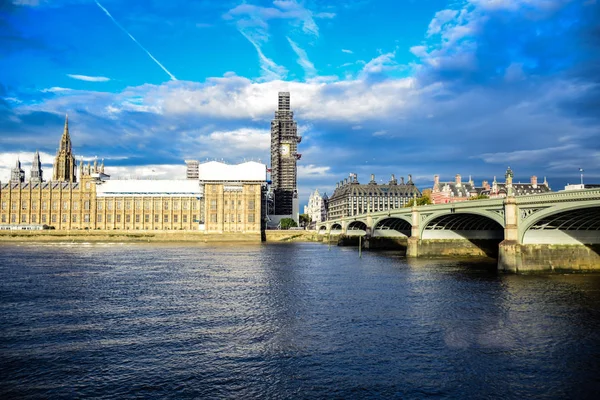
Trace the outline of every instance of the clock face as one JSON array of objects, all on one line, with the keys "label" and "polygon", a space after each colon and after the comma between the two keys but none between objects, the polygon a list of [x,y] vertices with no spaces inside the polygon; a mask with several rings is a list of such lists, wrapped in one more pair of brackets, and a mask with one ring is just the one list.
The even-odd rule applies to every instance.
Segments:
[{"label": "clock face", "polygon": [[289,156],[290,152],[290,145],[288,144],[282,144],[280,148],[281,155],[285,156]]}]

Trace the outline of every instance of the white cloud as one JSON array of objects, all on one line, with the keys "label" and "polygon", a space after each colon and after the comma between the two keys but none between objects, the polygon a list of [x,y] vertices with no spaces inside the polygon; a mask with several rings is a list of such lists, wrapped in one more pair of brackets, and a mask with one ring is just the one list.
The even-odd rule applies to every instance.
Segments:
[{"label": "white cloud", "polygon": [[546,11],[551,11],[573,0],[468,0],[470,3],[475,5],[484,10],[488,10],[495,11],[499,10],[510,11],[516,11],[522,9],[536,9]]},{"label": "white cloud", "polygon": [[314,14],[315,19],[316,18],[327,19],[331,19],[335,18],[336,14],[335,13],[327,12],[321,12]]},{"label": "white cloud", "polygon": [[46,88],[41,90],[41,92],[46,93],[54,93],[67,92],[73,90],[69,88],[56,87],[52,87],[50,88]]},{"label": "white cloud", "polygon": [[[283,19],[292,21],[292,23],[300,25],[305,33],[317,36],[319,35],[319,30],[314,20],[312,11],[309,10],[295,1],[287,0],[277,0],[272,2],[275,7],[265,7],[248,4],[241,4],[233,8],[223,15],[223,18],[227,20],[237,20],[239,24],[247,27],[252,26],[257,26],[266,27],[269,20],[274,19]],[[321,14],[321,18],[333,17],[335,15],[327,14]]]},{"label": "white cloud", "polygon": [[[269,41],[269,22],[276,19],[287,20],[294,29],[300,27],[303,33],[312,37],[319,37],[319,29],[313,18],[332,18],[336,15],[332,13],[320,13],[316,15],[302,4],[291,0],[275,0],[272,7],[265,7],[243,3],[231,9],[223,15],[223,19],[234,21],[238,29],[255,48],[258,53],[262,80],[269,80],[281,79],[286,76],[287,70],[265,55],[263,45]],[[310,76],[316,75],[313,64],[309,61],[305,51],[294,42],[289,41],[298,56],[300,64]]]},{"label": "white cloud", "polygon": [[110,81],[110,78],[105,77],[101,76],[90,76],[74,74],[68,74],[66,75],[74,79],[91,82],[105,82]]},{"label": "white cloud", "polygon": [[112,180],[121,179],[184,179],[186,176],[186,166],[183,164],[179,165],[165,164],[152,164],[154,165],[132,166],[118,166],[116,167],[106,166],[105,171],[110,175]]},{"label": "white cloud", "polygon": [[259,57],[260,66],[262,73],[261,75],[264,80],[271,80],[282,79],[287,75],[287,71],[284,67],[277,64],[271,59],[265,56],[258,41],[257,41],[244,31],[240,31],[244,36],[255,48]]},{"label": "white cloud", "polygon": [[353,51],[348,49],[343,49],[341,50],[343,53],[352,54],[353,54]]},{"label": "white cloud", "polygon": [[395,57],[395,52],[391,52],[382,54],[365,64],[363,68],[362,72],[368,74],[375,74],[380,73],[394,69],[397,65],[394,59]]},{"label": "white cloud", "polygon": [[307,165],[298,165],[298,176],[301,178],[327,177],[331,176],[330,172],[331,168],[328,166],[318,166],[311,164]]},{"label": "white cloud", "polygon": [[242,153],[255,150],[261,151],[269,148],[270,140],[270,131],[265,129],[241,128],[236,130],[226,131],[216,131],[206,135],[202,135],[196,138],[196,141],[202,144],[210,144],[211,148],[216,149],[222,149],[228,152]]},{"label": "white cloud", "polygon": [[287,36],[287,40],[298,57],[297,63],[304,69],[305,73],[308,78],[315,76],[317,72],[315,68],[313,63],[308,59],[308,56],[305,50],[301,48],[293,41]]},{"label": "white cloud", "polygon": [[375,132],[371,135],[378,137],[376,136],[384,136],[389,132],[386,130],[379,130]]},{"label": "white cloud", "polygon": [[446,9],[436,13],[434,17],[430,23],[428,28],[427,35],[432,35],[440,33],[443,25],[450,21],[454,19],[459,12],[456,10]]},{"label": "white cloud", "polygon": [[488,163],[499,164],[504,164],[508,162],[533,162],[550,157],[557,156],[561,153],[575,149],[578,146],[572,144],[562,146],[528,150],[519,150],[508,152],[486,153],[472,157],[473,158],[480,158]]}]

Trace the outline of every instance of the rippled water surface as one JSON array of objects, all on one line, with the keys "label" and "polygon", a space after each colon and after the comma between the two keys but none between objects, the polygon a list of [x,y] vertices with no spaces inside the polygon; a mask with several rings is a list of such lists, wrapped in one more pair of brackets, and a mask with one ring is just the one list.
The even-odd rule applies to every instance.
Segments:
[{"label": "rippled water surface", "polygon": [[448,260],[408,260],[392,252],[364,253],[360,260],[355,249],[301,243],[280,245],[93,245],[0,245],[0,398],[261,398],[526,398],[600,398],[600,275],[565,275],[519,276],[497,274],[489,265]]}]

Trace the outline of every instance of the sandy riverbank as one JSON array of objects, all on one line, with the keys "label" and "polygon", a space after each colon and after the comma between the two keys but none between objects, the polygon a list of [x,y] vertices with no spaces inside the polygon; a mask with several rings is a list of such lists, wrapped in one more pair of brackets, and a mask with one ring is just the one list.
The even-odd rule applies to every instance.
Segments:
[{"label": "sandy riverbank", "polygon": [[[261,233],[207,233],[195,231],[71,231],[46,230],[42,231],[0,231],[0,242],[236,242],[261,243]],[[309,242],[322,241],[321,237],[314,232],[308,231],[266,231],[266,242]]]}]

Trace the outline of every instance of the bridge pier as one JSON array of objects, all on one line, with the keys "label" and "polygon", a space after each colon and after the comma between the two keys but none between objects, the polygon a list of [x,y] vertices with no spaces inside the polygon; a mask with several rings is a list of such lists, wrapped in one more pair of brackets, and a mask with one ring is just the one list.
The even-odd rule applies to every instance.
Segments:
[{"label": "bridge pier", "polygon": [[600,245],[570,245],[548,244],[520,244],[516,242],[503,241],[500,245],[499,251],[498,266],[499,271],[516,273],[537,272],[570,271],[600,271]]},{"label": "bridge pier", "polygon": [[419,221],[420,217],[419,212],[416,206],[416,200],[414,205],[411,210],[411,221],[412,219],[411,235],[407,241],[407,246],[406,257],[417,257],[421,254],[419,254],[420,241],[421,243],[420,234]]}]

